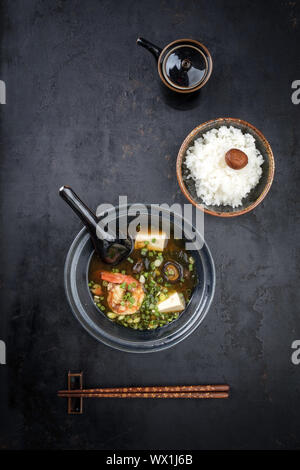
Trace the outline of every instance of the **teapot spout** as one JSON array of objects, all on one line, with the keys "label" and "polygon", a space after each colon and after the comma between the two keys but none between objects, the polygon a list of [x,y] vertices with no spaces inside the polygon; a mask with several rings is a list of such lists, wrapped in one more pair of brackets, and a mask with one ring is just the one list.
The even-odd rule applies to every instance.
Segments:
[{"label": "teapot spout", "polygon": [[152,43],[148,41],[143,38],[139,37],[137,40],[137,44],[145,48],[150,52],[152,53],[157,61],[161,53],[162,49]]}]

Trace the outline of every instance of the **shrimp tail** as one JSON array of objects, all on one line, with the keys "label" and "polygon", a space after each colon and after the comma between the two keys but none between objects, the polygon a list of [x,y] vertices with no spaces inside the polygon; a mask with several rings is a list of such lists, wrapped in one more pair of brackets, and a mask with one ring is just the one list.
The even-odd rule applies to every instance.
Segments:
[{"label": "shrimp tail", "polygon": [[119,273],[114,273],[106,271],[101,271],[100,274],[102,280],[116,284],[120,284],[124,282],[128,284],[135,282],[136,282],[136,279],[131,276]]}]

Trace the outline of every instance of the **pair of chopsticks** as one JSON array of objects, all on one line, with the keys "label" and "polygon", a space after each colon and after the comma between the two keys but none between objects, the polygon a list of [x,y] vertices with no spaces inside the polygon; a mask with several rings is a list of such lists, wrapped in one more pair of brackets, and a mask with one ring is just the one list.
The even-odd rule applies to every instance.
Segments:
[{"label": "pair of chopsticks", "polygon": [[198,399],[229,398],[229,386],[225,384],[226,385],[202,385],[180,386],[162,386],[140,387],[107,388],[63,390],[58,392],[58,397],[73,398],[187,398]]}]

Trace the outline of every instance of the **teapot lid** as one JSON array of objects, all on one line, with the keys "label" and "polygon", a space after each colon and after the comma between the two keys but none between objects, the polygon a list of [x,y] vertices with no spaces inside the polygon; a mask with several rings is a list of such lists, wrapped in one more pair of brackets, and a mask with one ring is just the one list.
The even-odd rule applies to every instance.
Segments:
[{"label": "teapot lid", "polygon": [[161,55],[160,65],[162,74],[168,85],[181,91],[189,91],[202,86],[208,79],[210,75],[212,67],[212,62],[211,57],[207,49],[200,43],[198,41],[186,39],[175,41],[166,47]]}]

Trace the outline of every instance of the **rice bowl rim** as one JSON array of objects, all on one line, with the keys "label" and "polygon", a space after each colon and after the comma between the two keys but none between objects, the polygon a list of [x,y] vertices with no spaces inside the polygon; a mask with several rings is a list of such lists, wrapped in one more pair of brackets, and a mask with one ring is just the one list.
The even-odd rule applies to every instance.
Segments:
[{"label": "rice bowl rim", "polygon": [[[177,156],[176,169],[177,177],[180,188],[186,198],[197,208],[208,214],[219,217],[235,217],[250,212],[261,203],[269,191],[274,178],[275,168],[275,162],[272,150],[270,144],[261,131],[251,124],[241,119],[228,117],[226,118],[218,118],[207,121],[194,128],[187,136],[182,143]],[[205,208],[202,204],[197,203],[191,196],[185,185],[182,174],[182,165],[187,149],[191,146],[192,142],[191,142],[200,131],[210,124],[224,123],[224,125],[228,125],[230,120],[232,126],[237,123],[251,129],[256,135],[260,137],[265,149],[269,163],[267,182],[263,190],[258,198],[246,208],[239,210],[241,211],[223,212],[221,208],[219,212]]]}]

